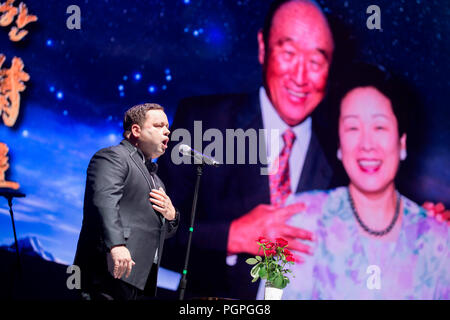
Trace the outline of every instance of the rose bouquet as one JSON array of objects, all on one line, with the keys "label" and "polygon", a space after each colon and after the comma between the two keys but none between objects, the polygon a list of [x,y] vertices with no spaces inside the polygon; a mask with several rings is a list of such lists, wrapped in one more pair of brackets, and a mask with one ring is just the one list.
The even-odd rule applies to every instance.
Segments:
[{"label": "rose bouquet", "polygon": [[292,253],[287,248],[289,242],[282,238],[277,238],[275,242],[273,242],[264,237],[261,237],[256,241],[259,246],[258,254],[262,249],[263,256],[258,255],[253,258],[246,259],[246,263],[253,266],[250,273],[253,278],[252,282],[258,281],[258,278],[265,279],[269,285],[279,289],[284,289],[289,282],[289,278],[285,274],[293,272],[287,267],[294,264],[295,260]]}]

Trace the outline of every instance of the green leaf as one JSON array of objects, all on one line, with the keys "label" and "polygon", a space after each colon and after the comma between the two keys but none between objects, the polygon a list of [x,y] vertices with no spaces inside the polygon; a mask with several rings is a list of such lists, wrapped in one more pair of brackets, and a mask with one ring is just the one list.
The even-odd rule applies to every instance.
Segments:
[{"label": "green leaf", "polygon": [[258,263],[259,261],[257,259],[253,258],[248,258],[246,261],[246,263],[250,265],[254,265]]},{"label": "green leaf", "polygon": [[283,278],[282,281],[282,285],[280,289],[284,289],[287,285],[288,284],[287,279],[288,278]]},{"label": "green leaf", "polygon": [[260,261],[261,263],[262,259],[261,256],[256,256],[256,258],[255,256],[256,260]]},{"label": "green leaf", "polygon": [[269,273],[268,279],[267,280],[273,284],[274,280],[277,275],[273,273]]},{"label": "green leaf", "polygon": [[261,264],[258,264],[256,265],[251,269],[250,274],[253,278],[258,277],[259,277],[259,270],[261,266]]},{"label": "green leaf", "polygon": [[267,272],[266,268],[262,267],[263,268],[260,268],[259,272],[259,276],[263,279],[267,277]]},{"label": "green leaf", "polygon": [[274,287],[282,289],[283,287],[283,277],[281,275],[277,275],[272,283],[273,283]]}]

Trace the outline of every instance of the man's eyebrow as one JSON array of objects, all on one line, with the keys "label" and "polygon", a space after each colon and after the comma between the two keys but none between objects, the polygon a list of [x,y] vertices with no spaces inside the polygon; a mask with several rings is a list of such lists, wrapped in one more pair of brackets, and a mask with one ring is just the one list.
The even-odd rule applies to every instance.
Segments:
[{"label": "man's eyebrow", "polygon": [[316,50],[324,56],[327,61],[330,61],[330,57],[328,55],[327,51],[323,49],[319,48],[317,49]]},{"label": "man's eyebrow", "polygon": [[169,127],[169,123],[164,121],[160,121],[162,122],[159,122],[156,124],[164,126]]},{"label": "man's eyebrow", "polygon": [[[281,46],[285,44],[286,43],[292,43],[296,42],[291,38],[289,37],[282,37],[284,38],[280,38],[276,43],[277,46]],[[330,58],[326,50],[321,48],[317,48],[316,51],[323,55],[326,60],[329,61],[330,61]]]},{"label": "man's eyebrow", "polygon": [[279,46],[281,46],[287,42],[294,42],[294,40],[292,38],[288,37],[285,37],[278,39],[276,43]]}]

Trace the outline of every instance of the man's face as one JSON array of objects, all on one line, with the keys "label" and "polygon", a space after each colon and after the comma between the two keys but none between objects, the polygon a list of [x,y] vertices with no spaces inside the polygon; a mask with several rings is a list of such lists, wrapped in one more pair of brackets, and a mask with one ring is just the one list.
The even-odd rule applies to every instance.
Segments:
[{"label": "man's face", "polygon": [[258,33],[259,53],[259,60],[264,69],[265,85],[269,98],[283,121],[292,127],[299,124],[309,116],[323,99],[325,92],[329,68],[333,50],[333,43],[332,36],[325,18],[319,10],[313,4],[298,2],[288,2],[280,7],[274,15],[269,35],[268,48],[265,48],[262,32]]},{"label": "man's face", "polygon": [[142,128],[136,124],[132,125],[133,134],[137,139],[139,149],[143,152],[146,159],[153,159],[163,155],[168,145],[170,131],[168,130],[169,124],[166,114],[161,110],[149,110],[146,114],[146,118]]}]

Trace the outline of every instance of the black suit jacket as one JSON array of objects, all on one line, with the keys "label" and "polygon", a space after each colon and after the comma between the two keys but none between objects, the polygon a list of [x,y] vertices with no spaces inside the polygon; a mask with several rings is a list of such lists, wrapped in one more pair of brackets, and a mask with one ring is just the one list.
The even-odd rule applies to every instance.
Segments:
[{"label": "black suit jacket", "polygon": [[151,163],[144,164],[142,155],[127,140],[123,140],[119,145],[100,150],[93,156],[88,166],[84,204],[83,220],[74,263],[81,268],[82,290],[90,291],[109,276],[107,269],[106,255],[113,246],[125,244],[136,264],[133,268],[129,277],[122,280],[142,290],[144,289],[153,264],[156,249],[158,249],[158,267],[162,256],[164,240],[174,234],[178,228],[179,215],[178,210],[176,219],[172,221],[166,221],[162,216],[152,208],[152,204],[149,200],[150,189],[162,187],[165,191],[165,186],[154,171],[147,168]]},{"label": "black suit jacket", "polygon": [[[226,260],[228,233],[231,222],[245,214],[260,204],[270,204],[270,196],[268,176],[260,174],[260,169],[267,166],[256,164],[225,164],[217,168],[205,166],[201,180],[192,244],[186,296],[215,296],[245,299],[252,299],[256,297],[257,284],[250,284],[250,266],[244,262],[248,255],[239,255],[236,265],[228,267]],[[189,98],[182,101],[177,110],[171,129],[173,139],[176,129],[183,128],[190,132],[192,141],[182,141],[194,147],[194,121],[202,121],[202,133],[211,128],[219,129],[223,133],[224,141],[226,129],[259,129],[263,129],[263,125],[258,92],[250,94],[218,95]],[[172,151],[181,142],[171,141],[165,155],[158,160],[160,174],[168,186],[169,194],[176,205],[182,210],[191,211],[196,173],[194,165],[174,165],[170,158]],[[325,189],[334,185],[333,172],[321,143],[315,130],[320,123],[313,121],[313,130],[301,177],[296,192],[317,189]],[[190,219],[184,219],[176,238],[169,240],[168,245],[179,253],[163,259],[163,266],[181,271],[182,267],[182,259],[169,259],[178,257],[183,258],[188,236],[188,224]],[[265,146],[261,144],[262,152],[266,155]],[[205,141],[203,148],[210,143]],[[249,158],[246,154],[247,163]],[[226,154],[224,149],[224,160]]]}]

